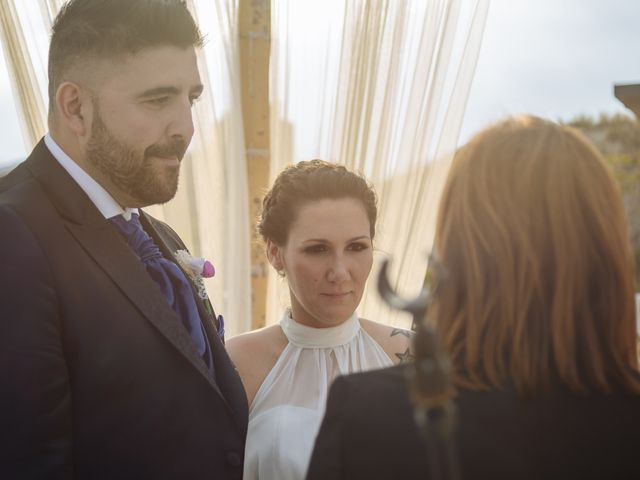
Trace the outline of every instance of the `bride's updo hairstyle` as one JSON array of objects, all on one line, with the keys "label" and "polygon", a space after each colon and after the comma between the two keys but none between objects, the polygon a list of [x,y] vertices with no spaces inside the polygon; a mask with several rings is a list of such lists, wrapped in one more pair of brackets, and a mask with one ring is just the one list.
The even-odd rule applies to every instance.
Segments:
[{"label": "bride's updo hairstyle", "polygon": [[263,207],[257,228],[264,241],[270,240],[279,246],[286,246],[290,229],[297,218],[298,209],[310,202],[325,199],[337,199],[350,198],[358,200],[362,203],[370,223],[370,236],[373,241],[375,233],[375,226],[377,215],[376,196],[374,190],[363,177],[348,170],[344,166],[316,159],[308,161],[299,162],[286,168],[279,174],[274,183],[263,199]]}]

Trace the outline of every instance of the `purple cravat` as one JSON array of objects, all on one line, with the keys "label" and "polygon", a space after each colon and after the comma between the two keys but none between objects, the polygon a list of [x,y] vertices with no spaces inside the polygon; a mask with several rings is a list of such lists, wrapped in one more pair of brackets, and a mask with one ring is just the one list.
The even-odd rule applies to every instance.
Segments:
[{"label": "purple cravat", "polygon": [[138,214],[133,213],[129,222],[121,215],[109,219],[116,227],[146,268],[147,272],[158,286],[169,304],[173,309],[192,338],[198,352],[211,368],[210,350],[191,287],[184,273],[175,263],[165,258],[153,240],[144,230],[140,222]]}]

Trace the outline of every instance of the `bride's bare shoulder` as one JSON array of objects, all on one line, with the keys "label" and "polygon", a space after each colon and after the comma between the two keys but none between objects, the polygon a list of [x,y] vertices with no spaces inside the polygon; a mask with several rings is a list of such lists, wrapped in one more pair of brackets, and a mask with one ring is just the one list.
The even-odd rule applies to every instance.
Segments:
[{"label": "bride's bare shoulder", "polygon": [[271,369],[286,346],[288,342],[280,326],[276,324],[230,338],[226,343],[226,349],[240,376],[244,385],[250,405],[262,382]]},{"label": "bride's bare shoulder", "polygon": [[413,332],[405,329],[383,324],[365,319],[360,319],[361,326],[382,348],[392,360],[395,364],[409,361],[413,358],[412,347],[412,338]]},{"label": "bride's bare shoulder", "polygon": [[257,356],[268,355],[275,351],[282,350],[286,345],[287,341],[280,326],[276,324],[238,335],[227,340],[225,346],[228,353],[232,360],[237,363],[236,359],[242,359],[245,357],[250,357],[255,361]]}]

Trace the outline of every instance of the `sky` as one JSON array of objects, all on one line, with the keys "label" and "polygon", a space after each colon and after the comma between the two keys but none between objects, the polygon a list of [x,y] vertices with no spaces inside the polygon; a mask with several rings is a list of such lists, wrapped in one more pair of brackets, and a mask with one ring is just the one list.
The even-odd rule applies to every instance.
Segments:
[{"label": "sky", "polygon": [[631,112],[613,96],[613,84],[640,83],[640,0],[492,0],[487,20],[483,42],[460,136],[461,143],[486,124],[512,114],[529,113],[557,120],[568,120],[582,114],[597,116],[601,113]]},{"label": "sky", "polygon": [[[471,89],[459,142],[464,142],[476,131],[489,123],[512,114],[529,113],[557,120],[568,120],[582,114],[597,116],[601,113],[630,112],[613,96],[613,84],[640,83],[640,64],[638,52],[640,45],[640,0],[492,0],[474,80]],[[19,161],[26,154],[27,148],[22,140],[9,80],[4,65],[4,60],[0,58],[0,143],[3,147],[0,153],[0,167]]]}]

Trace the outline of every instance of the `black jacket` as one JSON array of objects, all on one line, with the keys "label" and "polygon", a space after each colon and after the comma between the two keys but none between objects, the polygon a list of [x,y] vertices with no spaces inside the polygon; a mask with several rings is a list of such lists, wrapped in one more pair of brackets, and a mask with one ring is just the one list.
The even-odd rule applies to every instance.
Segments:
[{"label": "black jacket", "polygon": [[[463,480],[484,479],[640,479],[640,397],[622,394],[577,396],[560,387],[547,395],[531,400],[520,400],[513,390],[477,392],[460,389],[455,402],[458,412],[457,449]],[[331,388],[326,412],[311,460],[307,480],[356,479],[430,479],[426,454],[426,447],[417,431],[407,393],[406,365],[338,378]]]}]

